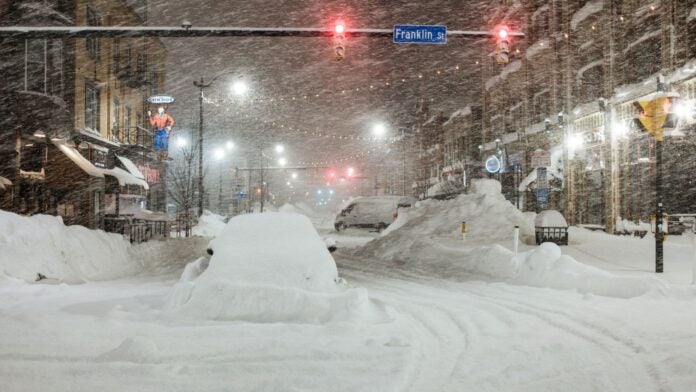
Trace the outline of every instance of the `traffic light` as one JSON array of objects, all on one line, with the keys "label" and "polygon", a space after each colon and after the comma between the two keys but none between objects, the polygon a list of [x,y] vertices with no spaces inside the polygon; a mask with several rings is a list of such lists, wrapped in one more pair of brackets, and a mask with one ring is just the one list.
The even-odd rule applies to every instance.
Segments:
[{"label": "traffic light", "polygon": [[345,41],[345,33],[346,29],[344,21],[338,21],[335,25],[334,30],[334,34],[333,38],[334,42],[333,52],[333,56],[336,61],[340,61],[344,59],[346,54]]},{"label": "traffic light", "polygon": [[676,104],[679,98],[679,94],[675,93],[657,92],[643,99],[632,102],[639,115],[633,120],[636,127],[642,131],[647,133],[658,141],[663,141],[664,137],[664,131],[674,130],[677,126],[679,117],[676,111]]},{"label": "traffic light", "polygon": [[496,45],[496,61],[500,64],[508,64],[510,57],[510,52],[509,31],[506,26],[498,27],[496,35],[497,40]]}]

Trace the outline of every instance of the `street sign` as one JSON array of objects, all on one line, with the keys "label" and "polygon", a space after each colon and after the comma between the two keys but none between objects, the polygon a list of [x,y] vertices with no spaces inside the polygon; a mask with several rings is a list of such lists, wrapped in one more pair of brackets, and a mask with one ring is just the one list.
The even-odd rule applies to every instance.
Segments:
[{"label": "street sign", "polygon": [[174,102],[175,100],[173,97],[169,96],[162,95],[158,95],[156,96],[152,96],[147,99],[148,102],[152,104],[169,104]]},{"label": "street sign", "polygon": [[447,41],[447,27],[440,25],[394,25],[393,30],[393,42],[400,44],[410,43],[423,44],[445,44]]},{"label": "street sign", "polygon": [[501,163],[499,158],[495,155],[490,155],[487,159],[485,163],[485,167],[488,172],[491,173],[496,173],[500,172],[501,168]]},{"label": "street sign", "polygon": [[247,197],[247,193],[245,192],[238,192],[235,194],[237,199],[245,199]]}]

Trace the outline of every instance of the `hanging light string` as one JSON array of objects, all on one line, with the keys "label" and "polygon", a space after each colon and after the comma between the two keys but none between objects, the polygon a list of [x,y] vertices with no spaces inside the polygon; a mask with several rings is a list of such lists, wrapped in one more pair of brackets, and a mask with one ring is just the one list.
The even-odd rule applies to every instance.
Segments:
[{"label": "hanging light string", "polygon": [[[318,167],[323,167],[336,165],[354,161],[374,153],[382,152],[382,148],[386,146],[381,146],[377,147],[374,147],[356,154],[341,157],[341,158],[330,160],[302,161],[298,161],[297,164],[301,166]],[[391,142],[388,144],[392,144],[395,142]]]},{"label": "hanging light string", "polygon": [[313,131],[293,126],[281,121],[265,120],[257,116],[251,116],[247,114],[240,117],[243,119],[252,121],[256,124],[261,124],[265,128],[279,129],[285,132],[289,131],[301,136],[310,136],[318,138],[337,140],[361,141],[372,142],[382,141],[391,142],[400,140],[400,136],[381,137],[367,136],[356,134],[334,134],[319,130]]},{"label": "hanging light string", "polygon": [[[434,71],[414,74],[397,78],[393,78],[370,82],[362,87],[349,88],[309,93],[281,96],[257,96],[248,100],[252,103],[302,102],[308,102],[346,96],[353,94],[358,94],[368,92],[373,92],[386,90],[405,85],[411,82],[418,81],[427,81],[440,80],[449,76],[458,75],[466,75],[463,68],[459,65],[441,68]],[[229,95],[212,95],[209,97],[205,97],[204,101],[211,104],[220,105],[234,103],[235,99]]]}]

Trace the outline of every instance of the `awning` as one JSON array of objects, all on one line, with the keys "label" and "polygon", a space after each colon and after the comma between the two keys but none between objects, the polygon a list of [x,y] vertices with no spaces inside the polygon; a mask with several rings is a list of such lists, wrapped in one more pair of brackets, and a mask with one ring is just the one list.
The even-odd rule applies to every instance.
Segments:
[{"label": "awning", "polygon": [[105,175],[108,175],[114,177],[118,180],[120,186],[133,185],[140,186],[147,190],[150,188],[147,182],[142,179],[136,177],[129,172],[117,167],[111,169],[101,169]]},{"label": "awning", "polygon": [[84,172],[93,177],[102,178],[106,175],[114,177],[118,180],[120,186],[131,185],[135,185],[140,186],[147,190],[149,186],[146,181],[135,176],[129,172],[117,167],[112,169],[105,169],[96,167],[87,159],[79,153],[76,148],[68,145],[66,140],[62,139],[53,139],[52,142],[74,163],[84,171]]},{"label": "awning", "polygon": [[117,154],[117,157],[124,166],[128,172],[129,172],[135,177],[140,179],[145,180],[145,176],[143,174],[131,160],[125,157],[119,156]]},{"label": "awning", "polygon": [[74,147],[68,145],[66,139],[52,139],[52,143],[58,147],[68,158],[90,176],[100,178],[104,178],[104,174],[102,169],[96,167],[87,159]]},{"label": "awning", "polygon": [[5,190],[7,186],[12,186],[12,182],[8,179],[4,177],[0,176],[0,190]]}]

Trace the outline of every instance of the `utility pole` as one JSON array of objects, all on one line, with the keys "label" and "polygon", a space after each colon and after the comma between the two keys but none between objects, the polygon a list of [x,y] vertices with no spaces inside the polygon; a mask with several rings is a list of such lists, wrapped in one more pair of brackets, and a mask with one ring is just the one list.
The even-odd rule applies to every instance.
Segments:
[{"label": "utility pole", "polygon": [[212,83],[212,81],[206,84],[202,76],[199,83],[197,80],[192,83],[199,88],[199,119],[198,142],[198,212],[198,216],[202,215],[203,209],[204,188],[203,181],[203,130],[204,122],[203,95],[204,89],[210,87]]}]

